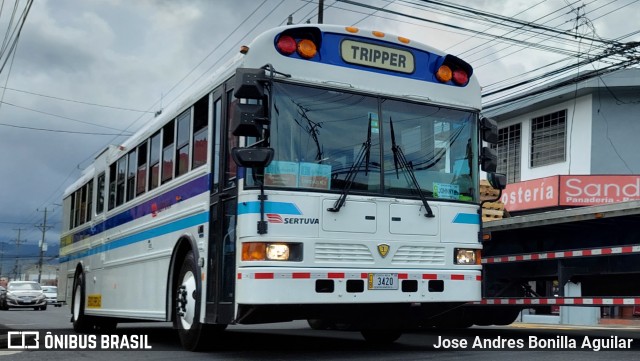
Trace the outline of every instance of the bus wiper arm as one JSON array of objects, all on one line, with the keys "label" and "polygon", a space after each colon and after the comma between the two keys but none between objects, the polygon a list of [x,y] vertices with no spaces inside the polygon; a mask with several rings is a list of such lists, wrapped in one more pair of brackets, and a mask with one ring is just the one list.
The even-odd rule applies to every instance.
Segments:
[{"label": "bus wiper arm", "polygon": [[365,175],[368,174],[370,155],[371,141],[371,116],[369,116],[367,135],[367,139],[362,145],[356,160],[349,169],[345,178],[345,184],[340,196],[332,208],[328,208],[327,211],[332,212],[339,212],[343,205],[360,168],[363,162],[365,162]]},{"label": "bus wiper arm", "polygon": [[414,186],[417,191],[426,211],[425,217],[431,218],[435,216],[427,201],[417,180],[414,172],[412,167],[408,163],[404,154],[401,148],[397,145],[393,125],[391,117],[390,120],[390,131],[391,135],[392,147],[391,147],[394,157],[394,163],[397,177],[399,177],[398,169],[399,170],[398,164],[405,169]]}]

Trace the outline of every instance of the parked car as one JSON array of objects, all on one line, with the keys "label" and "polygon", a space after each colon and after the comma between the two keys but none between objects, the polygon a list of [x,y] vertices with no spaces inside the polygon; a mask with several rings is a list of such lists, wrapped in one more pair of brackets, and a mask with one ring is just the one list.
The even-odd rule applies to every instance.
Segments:
[{"label": "parked car", "polygon": [[56,307],[61,307],[61,303],[57,301],[57,286],[41,286],[44,294],[45,294],[47,302],[47,304],[53,305]]},{"label": "parked car", "polygon": [[5,310],[6,294],[6,288],[2,286],[0,286],[0,310]]},{"label": "parked car", "polygon": [[39,283],[34,281],[12,281],[8,283],[5,302],[5,309],[14,308],[27,308],[31,307],[35,310],[46,310],[47,304],[46,296],[45,296]]}]

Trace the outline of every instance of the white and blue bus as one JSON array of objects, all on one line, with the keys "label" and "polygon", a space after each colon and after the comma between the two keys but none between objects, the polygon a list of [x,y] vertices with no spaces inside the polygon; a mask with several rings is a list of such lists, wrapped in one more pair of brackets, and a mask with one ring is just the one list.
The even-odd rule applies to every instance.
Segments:
[{"label": "white and blue bus", "polygon": [[371,342],[392,342],[407,328],[453,321],[450,310],[481,297],[479,186],[480,168],[493,176],[496,157],[481,141],[496,142],[495,122],[480,116],[480,88],[471,66],[463,60],[407,38],[350,27],[310,24],[275,28],[260,35],[235,58],[123,144],[107,148],[65,193],[60,255],[60,299],[71,305],[74,329],[80,333],[113,329],[118,322],[173,321],[185,349],[196,350],[228,325],[307,320],[315,327],[332,323],[349,324]]}]

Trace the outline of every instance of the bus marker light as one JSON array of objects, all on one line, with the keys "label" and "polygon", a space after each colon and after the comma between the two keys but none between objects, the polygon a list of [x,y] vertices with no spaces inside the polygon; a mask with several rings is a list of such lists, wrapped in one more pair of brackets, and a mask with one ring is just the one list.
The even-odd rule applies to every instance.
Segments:
[{"label": "bus marker light", "polygon": [[410,43],[410,39],[409,39],[405,37],[398,36],[398,39],[401,43],[408,44]]},{"label": "bus marker light", "polygon": [[441,82],[445,83],[451,80],[452,78],[452,73],[451,69],[447,66],[443,65],[437,70],[436,74],[436,78]]},{"label": "bus marker light", "polygon": [[297,51],[299,55],[303,58],[308,59],[312,58],[317,52],[316,44],[312,41],[307,39],[303,39],[298,42],[297,47]]},{"label": "bus marker light", "polygon": [[386,35],[382,32],[378,31],[372,31],[372,34],[377,37],[380,37],[381,38],[385,36]]},{"label": "bus marker light", "polygon": [[247,54],[249,50],[249,47],[245,45],[242,45],[240,48],[240,53],[245,54]]},{"label": "bus marker light", "polygon": [[282,54],[287,56],[293,54],[296,50],[297,45],[295,39],[292,37],[287,35],[283,35],[279,37],[279,38],[276,45],[278,51]]},{"label": "bus marker light", "polygon": [[351,33],[356,33],[360,30],[356,27],[352,26],[347,26],[349,27],[345,27],[345,30]]},{"label": "bus marker light", "polygon": [[266,244],[257,242],[242,243],[242,261],[254,261],[265,260],[265,256]]},{"label": "bus marker light", "polygon": [[461,69],[456,69],[453,73],[453,81],[458,85],[466,85],[468,81],[468,76],[466,72]]}]

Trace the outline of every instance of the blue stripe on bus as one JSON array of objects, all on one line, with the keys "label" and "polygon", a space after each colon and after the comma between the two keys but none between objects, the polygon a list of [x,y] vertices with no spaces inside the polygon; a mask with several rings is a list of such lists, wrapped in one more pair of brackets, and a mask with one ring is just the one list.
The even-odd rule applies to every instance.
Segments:
[{"label": "blue stripe on bus", "polygon": [[177,231],[201,224],[205,223],[209,221],[209,212],[205,212],[199,214],[181,219],[138,233],[101,245],[91,249],[77,252],[59,258],[59,263],[62,263],[94,255],[126,246],[158,237]]},{"label": "blue stripe on bus", "polygon": [[451,223],[464,224],[480,224],[480,217],[478,214],[466,213],[458,213],[454,218]]},{"label": "blue stripe on bus", "polygon": [[[274,202],[266,201],[264,205],[265,213],[289,214],[292,215],[302,215],[302,213],[295,204],[286,202]],[[238,215],[256,213],[260,213],[260,201],[253,201],[251,202],[242,202],[238,204]]]},{"label": "blue stripe on bus", "polygon": [[191,198],[209,190],[210,181],[209,174],[207,174],[182,185],[165,193],[159,195],[139,205],[117,214],[90,228],[79,231],[72,236],[72,243],[78,242],[84,239],[101,233],[129,222],[153,213],[158,212],[180,202]]}]

